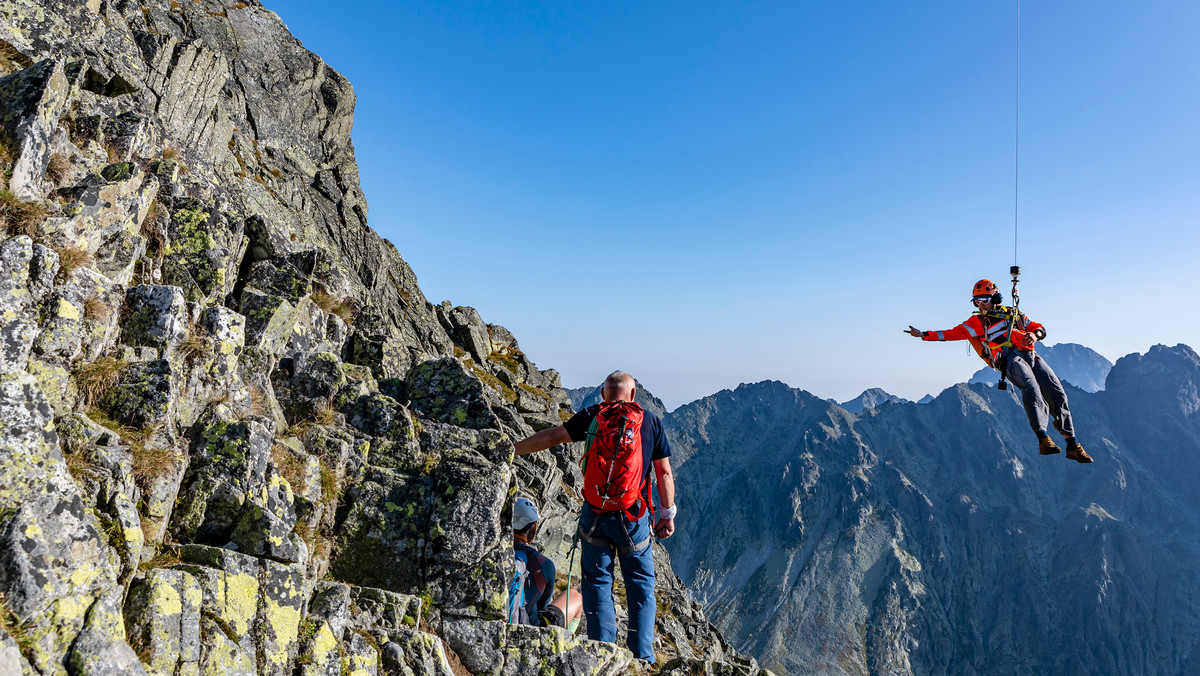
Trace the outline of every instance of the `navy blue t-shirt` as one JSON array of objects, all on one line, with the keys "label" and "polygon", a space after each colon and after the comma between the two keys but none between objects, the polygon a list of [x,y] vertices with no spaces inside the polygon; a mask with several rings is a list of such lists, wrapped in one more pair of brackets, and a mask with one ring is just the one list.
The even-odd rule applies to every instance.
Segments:
[{"label": "navy blue t-shirt", "polygon": [[[641,435],[643,454],[643,476],[648,475],[651,461],[670,457],[671,450],[660,418],[652,412],[644,410],[644,415],[641,430]],[[567,430],[572,441],[586,441],[588,430],[597,414],[600,404],[595,404],[577,413],[564,423],[563,427]]]}]

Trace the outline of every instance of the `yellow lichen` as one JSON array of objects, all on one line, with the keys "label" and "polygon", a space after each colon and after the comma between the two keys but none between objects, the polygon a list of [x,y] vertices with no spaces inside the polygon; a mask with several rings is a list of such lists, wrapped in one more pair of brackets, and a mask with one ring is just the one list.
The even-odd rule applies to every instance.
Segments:
[{"label": "yellow lichen", "polygon": [[79,320],[81,317],[79,310],[75,305],[64,299],[60,298],[58,301],[57,314],[61,317],[72,320]]},{"label": "yellow lichen", "polygon": [[225,618],[240,634],[249,631],[256,612],[259,583],[255,576],[247,574],[226,574],[225,579],[226,603],[226,614]]},{"label": "yellow lichen", "polygon": [[170,616],[182,614],[182,601],[177,590],[168,583],[160,581],[155,585],[154,596],[154,603],[156,608],[161,614]]},{"label": "yellow lichen", "polygon": [[316,633],[313,638],[312,655],[314,663],[319,664],[324,664],[330,654],[334,653],[338,650],[339,644],[329,627],[327,622],[322,621]]},{"label": "yellow lichen", "polygon": [[274,629],[274,633],[278,643],[279,651],[265,650],[265,657],[271,663],[277,665],[284,665],[288,660],[289,652],[287,648],[298,640],[299,625],[301,617],[300,611],[295,608],[284,606],[266,598],[264,605],[264,613],[268,624]]}]

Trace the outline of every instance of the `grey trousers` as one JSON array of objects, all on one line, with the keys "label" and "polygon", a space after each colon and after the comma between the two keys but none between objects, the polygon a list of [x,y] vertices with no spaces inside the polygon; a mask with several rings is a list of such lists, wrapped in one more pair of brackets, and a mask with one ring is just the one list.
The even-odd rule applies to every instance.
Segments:
[{"label": "grey trousers", "polygon": [[1032,429],[1040,434],[1045,432],[1052,417],[1055,428],[1065,437],[1073,437],[1075,433],[1066,394],[1061,382],[1045,360],[1031,352],[1008,349],[1005,353],[1006,366],[1005,371],[1007,379],[1020,391],[1023,405]]}]

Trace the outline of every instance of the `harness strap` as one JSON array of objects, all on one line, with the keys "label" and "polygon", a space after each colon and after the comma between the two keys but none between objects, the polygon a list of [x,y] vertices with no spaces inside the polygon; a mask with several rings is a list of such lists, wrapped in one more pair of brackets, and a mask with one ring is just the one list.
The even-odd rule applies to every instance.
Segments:
[{"label": "harness strap", "polygon": [[617,546],[606,538],[597,536],[590,532],[587,533],[580,531],[579,534],[580,539],[598,548],[614,548],[618,554],[627,554],[639,552],[649,546],[651,539],[647,537],[641,541],[628,547]]}]

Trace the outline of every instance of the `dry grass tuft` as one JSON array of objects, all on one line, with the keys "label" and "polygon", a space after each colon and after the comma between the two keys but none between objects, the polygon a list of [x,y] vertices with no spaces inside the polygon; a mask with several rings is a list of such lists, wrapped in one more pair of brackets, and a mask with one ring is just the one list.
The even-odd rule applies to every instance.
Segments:
[{"label": "dry grass tuft", "polygon": [[179,152],[178,148],[172,145],[168,145],[163,147],[161,155],[163,160],[177,160],[179,157]]},{"label": "dry grass tuft", "polygon": [[7,230],[10,235],[27,235],[36,239],[39,238],[41,225],[48,215],[48,209],[40,203],[26,202],[20,199],[8,189],[1,189],[0,194],[0,226]]},{"label": "dry grass tuft", "polygon": [[72,168],[72,163],[68,157],[59,153],[54,153],[50,157],[46,172],[46,177],[50,182],[56,186],[61,185],[66,178],[70,175]]},{"label": "dry grass tuft", "polygon": [[274,443],[271,450],[271,457],[281,475],[289,484],[296,493],[303,493],[306,489],[306,472],[304,463],[292,450],[280,443]]},{"label": "dry grass tuft", "polygon": [[330,404],[326,404],[311,412],[307,419],[297,419],[287,426],[281,435],[285,437],[294,437],[298,438],[302,437],[307,430],[315,424],[328,427],[337,423],[337,412]]},{"label": "dry grass tuft", "polygon": [[92,470],[96,466],[92,462],[85,457],[82,452],[76,452],[72,453],[64,453],[65,458],[68,470],[72,477],[78,481],[84,474]]},{"label": "dry grass tuft", "polygon": [[0,628],[10,636],[16,642],[21,653],[28,659],[33,656],[34,641],[33,632],[35,626],[32,618],[24,622],[20,621],[12,610],[4,594],[0,592]]},{"label": "dry grass tuft", "polygon": [[60,267],[58,273],[59,280],[64,280],[69,279],[76,270],[90,266],[92,259],[91,253],[85,248],[75,245],[71,245],[61,248],[56,248],[55,250],[59,258]]},{"label": "dry grass tuft", "polygon": [[337,420],[336,416],[338,412],[330,405],[326,404],[313,412],[312,421],[316,424],[324,426],[331,426],[335,424]]},{"label": "dry grass tuft", "polygon": [[104,356],[88,364],[84,364],[75,369],[73,375],[85,407],[91,407],[102,398],[105,393],[119,381],[120,375],[128,364],[123,360],[110,356]]},{"label": "dry grass tuft", "polygon": [[102,410],[92,406],[86,410],[87,416],[96,423],[118,434],[124,443],[130,447],[133,463],[133,475],[136,483],[144,492],[148,491],[152,481],[166,475],[174,470],[179,459],[174,449],[153,447],[147,445],[154,433],[154,428],[135,429],[124,425],[112,419]]},{"label": "dry grass tuft", "polygon": [[148,561],[142,563],[138,566],[140,571],[145,571],[158,568],[166,568],[182,562],[176,546],[165,543],[157,555]]},{"label": "dry grass tuft", "polygon": [[195,364],[209,349],[210,345],[208,339],[203,335],[203,331],[197,322],[193,321],[189,324],[188,336],[177,346],[178,352],[189,365]]},{"label": "dry grass tuft", "polygon": [[250,410],[250,415],[265,415],[269,410],[266,393],[260,387],[251,385],[249,388]]},{"label": "dry grass tuft", "polygon": [[322,501],[327,502],[331,502],[335,501],[338,494],[337,478],[334,472],[326,466],[325,460],[319,458],[320,466],[320,479],[322,495]]},{"label": "dry grass tuft", "polygon": [[108,163],[111,164],[123,161],[123,154],[117,146],[110,142],[105,145],[104,147],[107,157]]},{"label": "dry grass tuft", "polygon": [[324,312],[336,315],[348,324],[352,324],[358,311],[355,302],[349,298],[338,300],[330,294],[322,287],[314,286],[311,295],[313,300]]},{"label": "dry grass tuft", "polygon": [[130,444],[133,457],[133,474],[136,483],[145,491],[152,481],[166,475],[174,470],[178,459],[174,451],[168,448],[147,447],[146,442],[154,430],[129,430],[124,438],[126,442]]},{"label": "dry grass tuft", "polygon": [[17,153],[6,134],[0,131],[0,174],[5,175],[5,179],[17,159]]},{"label": "dry grass tuft", "polygon": [[100,321],[107,320],[111,313],[113,308],[110,304],[100,297],[96,295],[92,295],[87,298],[84,309],[84,319],[87,321]]}]

